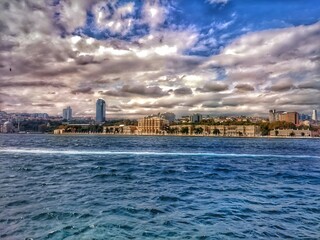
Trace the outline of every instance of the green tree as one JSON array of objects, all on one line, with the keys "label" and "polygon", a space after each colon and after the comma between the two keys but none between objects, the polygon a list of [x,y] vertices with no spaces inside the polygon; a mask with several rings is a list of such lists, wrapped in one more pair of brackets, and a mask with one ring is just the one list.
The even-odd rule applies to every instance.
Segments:
[{"label": "green tree", "polygon": [[38,131],[44,133],[47,129],[47,125],[46,124],[42,124],[38,126]]},{"label": "green tree", "polygon": [[263,136],[269,135],[270,130],[269,125],[268,123],[261,123],[260,125],[262,137]]},{"label": "green tree", "polygon": [[220,134],[220,130],[216,128],[213,130],[213,134],[215,135],[219,135]]},{"label": "green tree", "polygon": [[176,128],[172,128],[168,126],[164,129],[167,133],[172,134],[174,134],[178,132],[178,129]]},{"label": "green tree", "polygon": [[182,134],[188,134],[189,132],[189,128],[187,127],[182,127],[180,131]]},{"label": "green tree", "polygon": [[204,130],[202,127],[198,127],[194,129],[194,133],[197,134],[202,134]]}]

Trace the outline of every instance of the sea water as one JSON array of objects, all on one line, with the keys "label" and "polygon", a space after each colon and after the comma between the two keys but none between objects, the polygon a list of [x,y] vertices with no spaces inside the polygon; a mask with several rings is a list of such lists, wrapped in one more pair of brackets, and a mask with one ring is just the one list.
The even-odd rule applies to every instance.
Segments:
[{"label": "sea water", "polygon": [[104,136],[12,135],[0,135],[0,239],[235,239],[239,238],[250,239],[320,239],[320,139],[281,139],[192,137]]}]

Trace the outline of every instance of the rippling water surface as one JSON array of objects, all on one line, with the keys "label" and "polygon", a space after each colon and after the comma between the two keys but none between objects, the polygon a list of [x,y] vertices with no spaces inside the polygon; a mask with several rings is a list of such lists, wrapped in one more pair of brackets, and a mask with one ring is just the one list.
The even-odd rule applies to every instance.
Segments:
[{"label": "rippling water surface", "polygon": [[0,135],[0,239],[235,239],[239,238],[254,239],[292,238],[297,239],[320,239],[320,139],[252,139],[172,137],[66,136],[42,135]]}]

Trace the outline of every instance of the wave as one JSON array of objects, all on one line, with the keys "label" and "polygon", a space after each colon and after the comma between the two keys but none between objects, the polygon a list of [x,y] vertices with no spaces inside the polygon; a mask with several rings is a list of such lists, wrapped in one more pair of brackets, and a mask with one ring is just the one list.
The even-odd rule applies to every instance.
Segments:
[{"label": "wave", "polygon": [[74,150],[63,150],[41,149],[16,149],[10,148],[12,149],[0,149],[0,153],[28,154],[35,154],[39,155],[43,154],[60,155],[129,155],[164,156],[201,156],[224,157],[244,157],[255,158],[260,157],[283,158],[313,158],[320,159],[320,156],[314,155],[292,155],[270,154],[255,154],[239,153],[241,154],[235,153],[223,153],[201,152],[167,152],[145,151],[96,151]]}]

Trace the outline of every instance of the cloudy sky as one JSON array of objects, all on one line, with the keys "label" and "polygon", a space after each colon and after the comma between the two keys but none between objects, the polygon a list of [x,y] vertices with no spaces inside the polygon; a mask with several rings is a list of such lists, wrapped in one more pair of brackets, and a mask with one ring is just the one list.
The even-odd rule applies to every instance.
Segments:
[{"label": "cloudy sky", "polygon": [[196,112],[213,115],[228,115],[243,114],[264,116],[271,108],[309,113],[314,109],[320,110],[320,5],[318,0],[136,0],[0,0],[0,109],[9,112],[46,112],[50,114],[61,114],[63,108],[69,105],[73,108],[75,116],[94,116],[96,99],[103,98],[107,103],[107,117],[126,117],[133,118],[147,114],[168,111],[174,112],[179,116]]}]

